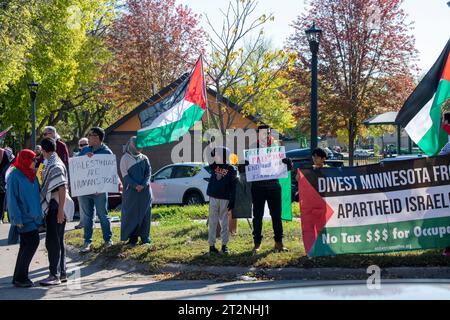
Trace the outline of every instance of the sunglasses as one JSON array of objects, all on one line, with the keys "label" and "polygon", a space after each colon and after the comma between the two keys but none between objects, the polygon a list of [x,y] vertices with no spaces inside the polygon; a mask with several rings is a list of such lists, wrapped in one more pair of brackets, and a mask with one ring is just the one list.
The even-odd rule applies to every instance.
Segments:
[{"label": "sunglasses", "polygon": [[87,136],[89,137],[97,137],[100,135],[96,134],[92,134],[92,133]]},{"label": "sunglasses", "polygon": [[79,144],[79,147],[83,147],[88,146],[88,144]]}]

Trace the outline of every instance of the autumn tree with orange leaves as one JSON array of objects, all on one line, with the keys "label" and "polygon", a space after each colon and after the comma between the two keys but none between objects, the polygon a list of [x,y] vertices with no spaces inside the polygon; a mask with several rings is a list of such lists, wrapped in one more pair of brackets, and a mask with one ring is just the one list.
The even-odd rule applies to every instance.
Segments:
[{"label": "autumn tree with orange leaves", "polygon": [[353,165],[354,143],[364,120],[374,115],[389,111],[397,111],[411,92],[415,85],[413,76],[416,72],[415,60],[417,52],[414,46],[414,38],[411,34],[411,24],[407,22],[407,17],[401,7],[403,0],[337,0],[331,1],[311,0],[309,10],[303,15],[299,16],[293,24],[295,32],[289,39],[289,48],[298,52],[298,57],[295,68],[291,75],[296,84],[291,94],[294,103],[297,107],[297,115],[303,132],[309,132],[310,84],[310,50],[304,31],[314,23],[323,30],[319,51],[319,66],[318,73],[319,89],[318,106],[319,136],[336,134],[336,130],[344,128],[348,131],[350,165]]},{"label": "autumn tree with orange leaves", "polygon": [[[175,0],[126,0],[125,4],[107,36],[107,42],[113,55],[113,62],[104,70],[108,78],[109,88],[108,92],[115,103],[118,109],[134,107],[136,103],[142,102],[192,68],[199,56],[203,48],[204,33],[199,24],[199,16],[186,6],[176,5]],[[129,110],[122,110],[122,113]]]}]

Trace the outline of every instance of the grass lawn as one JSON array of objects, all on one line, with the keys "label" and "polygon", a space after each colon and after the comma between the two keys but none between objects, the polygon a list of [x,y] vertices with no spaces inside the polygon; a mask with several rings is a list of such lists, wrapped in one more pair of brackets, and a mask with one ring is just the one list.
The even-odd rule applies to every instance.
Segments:
[{"label": "grass lawn", "polygon": [[[384,267],[414,266],[418,267],[435,266],[449,266],[449,259],[441,255],[441,250],[422,250],[380,254],[340,255],[333,257],[307,258],[301,241],[300,221],[284,222],[284,243],[291,251],[276,254],[273,250],[273,233],[270,221],[264,221],[262,251],[258,254],[253,256],[251,251],[253,246],[251,230],[246,220],[240,220],[238,226],[238,234],[230,237],[229,247],[231,252],[229,256],[222,255],[208,256],[208,232],[205,222],[199,222],[182,215],[175,214],[160,219],[160,224],[152,226],[151,233],[152,245],[148,247],[142,246],[130,247],[119,241],[120,228],[113,228],[113,238],[115,245],[107,250],[102,247],[103,242],[100,229],[95,229],[93,241],[94,252],[108,258],[133,259],[149,265],[151,270],[155,270],[167,263],[176,263],[211,266],[249,266],[270,268],[283,267],[300,267],[304,268],[323,267],[334,267],[365,268],[373,264]],[[82,230],[75,230],[66,233],[66,243],[78,247],[83,245]],[[220,248],[220,238],[215,246]]]}]

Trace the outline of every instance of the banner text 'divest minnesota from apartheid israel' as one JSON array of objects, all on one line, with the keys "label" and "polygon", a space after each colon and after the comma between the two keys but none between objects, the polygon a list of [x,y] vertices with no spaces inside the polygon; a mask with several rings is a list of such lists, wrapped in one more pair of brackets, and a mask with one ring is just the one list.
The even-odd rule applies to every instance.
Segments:
[{"label": "banner text 'divest minnesota from apartheid israel'", "polygon": [[370,253],[445,247],[450,245],[450,156],[441,156],[413,160],[391,161],[380,164],[357,167],[339,168],[326,168],[318,170],[308,169],[299,170],[299,192],[303,242],[308,256],[323,256],[347,253]]}]

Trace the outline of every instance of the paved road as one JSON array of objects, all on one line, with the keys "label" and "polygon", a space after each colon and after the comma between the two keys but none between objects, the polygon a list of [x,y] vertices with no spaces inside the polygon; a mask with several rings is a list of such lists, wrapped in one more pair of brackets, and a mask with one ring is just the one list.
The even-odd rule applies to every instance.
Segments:
[{"label": "paved road", "polygon": [[[66,284],[54,287],[48,288],[38,286],[26,289],[16,288],[11,284],[13,271],[18,250],[18,245],[7,246],[7,236],[10,225],[0,225],[0,299],[127,299],[172,299],[192,297],[196,295],[213,293],[238,288],[245,288],[264,285],[272,281],[237,281],[220,283],[212,280],[159,280],[157,276],[145,275],[117,269],[109,269],[102,264],[85,265],[77,255],[72,255],[67,258],[69,272],[79,268],[80,281],[75,280],[75,273],[72,273],[72,279]],[[30,268],[30,277],[36,284],[48,275],[48,262],[45,248],[44,235],[41,235],[41,242]],[[76,223],[70,223],[66,229],[72,229]],[[284,281],[278,283],[292,283],[292,281]]]}]

